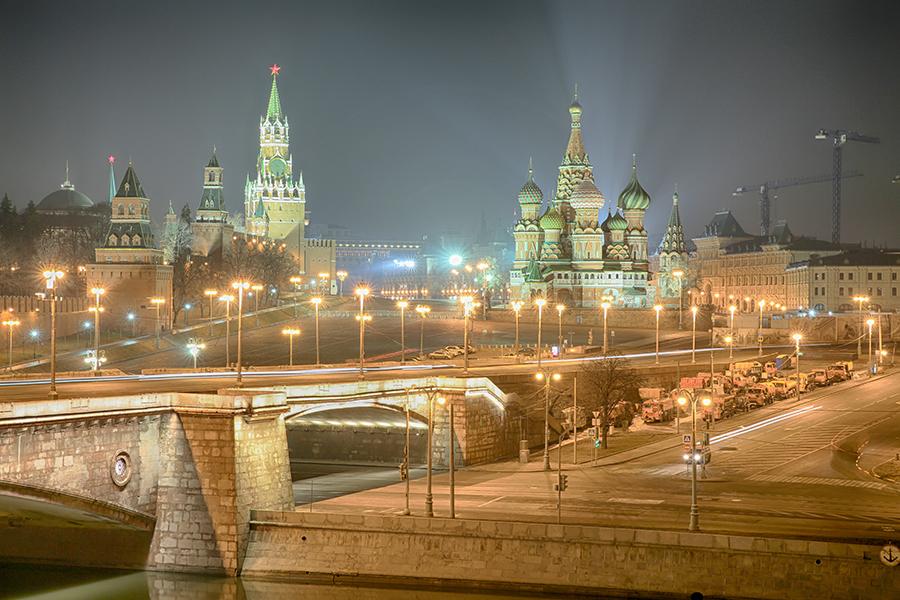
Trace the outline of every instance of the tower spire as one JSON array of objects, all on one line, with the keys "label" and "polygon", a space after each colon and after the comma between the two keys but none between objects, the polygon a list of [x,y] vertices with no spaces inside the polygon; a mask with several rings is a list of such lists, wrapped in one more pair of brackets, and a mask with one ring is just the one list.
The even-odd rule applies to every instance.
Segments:
[{"label": "tower spire", "polygon": [[274,64],[269,68],[272,76],[272,82],[267,110],[266,118],[272,120],[280,120],[282,116],[280,101],[277,85],[277,77],[280,72],[281,68],[278,64]]},{"label": "tower spire", "polygon": [[71,184],[69,176],[69,163],[66,159],[66,175],[64,183],[61,186],[62,189],[74,189],[74,186]]},{"label": "tower spire", "polygon": [[109,166],[109,180],[108,201],[111,206],[112,201],[116,194],[116,189],[114,169],[115,157],[116,156],[110,155],[107,158]]},{"label": "tower spire", "polygon": [[529,181],[533,181],[533,157],[529,157],[529,165],[528,169],[529,175]]}]

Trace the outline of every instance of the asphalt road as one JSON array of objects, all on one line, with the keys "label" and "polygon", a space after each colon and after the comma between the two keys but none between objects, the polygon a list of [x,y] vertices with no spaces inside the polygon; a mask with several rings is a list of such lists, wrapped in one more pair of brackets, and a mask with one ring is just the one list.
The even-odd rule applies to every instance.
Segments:
[{"label": "asphalt road", "polygon": [[[713,459],[699,483],[700,524],[703,531],[851,540],[873,543],[896,538],[900,525],[900,486],[874,478],[857,465],[868,447],[881,448],[895,440],[900,422],[900,372],[861,382],[849,382],[805,395],[801,402],[783,402],[721,423],[713,433]],[[572,465],[570,449],[565,452],[563,468],[569,477],[569,487],[562,498],[562,521],[571,523],[686,530],[690,507],[690,481],[677,437],[673,440],[608,458],[606,466]],[[555,491],[556,473],[541,472],[537,456],[527,466],[507,463],[464,469],[457,474],[456,503],[458,516],[471,518],[555,521],[557,516]],[[393,514],[402,507],[404,487],[397,484],[318,502],[318,510]],[[439,517],[448,515],[448,478],[443,473],[435,477],[435,510]],[[423,514],[424,482],[413,481],[413,514]],[[554,450],[552,459],[555,470],[557,457]]]}]

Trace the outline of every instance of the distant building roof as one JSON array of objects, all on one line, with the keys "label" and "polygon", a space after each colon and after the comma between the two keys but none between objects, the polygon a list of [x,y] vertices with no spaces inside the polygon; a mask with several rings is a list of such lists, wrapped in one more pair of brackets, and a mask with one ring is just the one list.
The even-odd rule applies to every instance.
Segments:
[{"label": "distant building roof", "polygon": [[704,233],[704,237],[749,237],[734,217],[731,212],[726,210],[717,212],[705,229]]},{"label": "distant building roof", "polygon": [[876,249],[863,249],[861,248],[832,255],[812,258],[809,262],[811,266],[896,266],[900,265],[900,250]]}]

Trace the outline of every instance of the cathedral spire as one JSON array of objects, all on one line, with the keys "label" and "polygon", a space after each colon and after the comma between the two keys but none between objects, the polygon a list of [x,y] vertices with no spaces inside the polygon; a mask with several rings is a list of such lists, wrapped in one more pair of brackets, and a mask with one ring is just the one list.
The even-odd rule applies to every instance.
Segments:
[{"label": "cathedral spire", "polygon": [[277,77],[280,71],[281,67],[274,63],[270,68],[270,70],[272,77],[272,82],[266,117],[269,120],[280,120],[282,116],[280,101],[277,85]]},{"label": "cathedral spire", "polygon": [[684,237],[684,232],[680,217],[679,208],[679,198],[676,186],[676,190],[673,194],[672,201],[673,201],[672,208],[664,236],[659,247],[659,253],[663,253],[682,254],[686,253]]}]

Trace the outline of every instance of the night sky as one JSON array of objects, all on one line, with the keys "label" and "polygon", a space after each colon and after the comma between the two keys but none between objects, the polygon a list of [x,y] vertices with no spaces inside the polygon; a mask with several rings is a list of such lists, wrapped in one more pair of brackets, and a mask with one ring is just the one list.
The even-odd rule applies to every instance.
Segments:
[{"label": "night sky", "polygon": [[[658,241],[670,210],[672,188],[677,182],[688,235],[697,236],[716,209],[731,208],[747,231],[758,232],[757,195],[732,198],[733,187],[780,177],[831,173],[831,144],[812,139],[819,127],[852,129],[882,137],[881,145],[848,144],[843,164],[866,175],[844,183],[844,238],[900,246],[896,216],[900,187],[889,182],[900,170],[900,5],[896,2],[441,2],[89,2],[2,1],[0,44],[0,188],[19,205],[41,198],[62,183],[68,158],[75,187],[98,201],[105,197],[108,153],[119,157],[118,178],[130,156],[159,220],[169,201],[196,209],[201,193],[201,173],[215,144],[225,172],[227,206],[233,212],[241,211],[244,176],[256,163],[259,115],[264,112],[270,83],[268,65],[279,63],[282,107],[290,120],[294,166],[303,170],[312,221],[348,225],[360,239],[412,239],[424,234],[475,229],[483,211],[490,225],[509,227],[532,154],[538,183],[550,198],[569,130],[568,103],[578,82],[586,143],[599,189],[612,203],[627,181],[632,153],[637,153],[640,179],[654,200],[646,218],[652,244]],[[830,238],[830,184],[782,190],[775,218],[788,218],[794,232]]]}]

